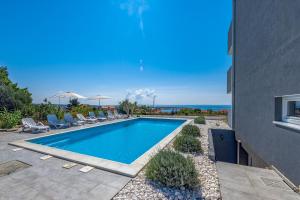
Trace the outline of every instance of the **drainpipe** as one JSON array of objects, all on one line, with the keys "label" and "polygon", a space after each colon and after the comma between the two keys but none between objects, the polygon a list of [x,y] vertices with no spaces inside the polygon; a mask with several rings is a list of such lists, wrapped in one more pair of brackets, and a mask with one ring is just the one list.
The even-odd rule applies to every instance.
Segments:
[{"label": "drainpipe", "polygon": [[240,164],[240,145],[241,141],[239,139],[237,142],[237,164]]}]

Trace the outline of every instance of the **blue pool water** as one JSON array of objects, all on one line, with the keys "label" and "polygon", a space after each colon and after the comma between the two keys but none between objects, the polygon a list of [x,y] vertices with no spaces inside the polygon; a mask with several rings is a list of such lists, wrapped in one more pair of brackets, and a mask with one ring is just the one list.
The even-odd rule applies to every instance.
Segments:
[{"label": "blue pool water", "polygon": [[128,164],[131,163],[173,131],[186,121],[184,120],[151,119],[140,118],[108,125],[101,126],[74,131],[40,138],[29,140],[29,142],[48,146],[70,151],[115,161]]}]

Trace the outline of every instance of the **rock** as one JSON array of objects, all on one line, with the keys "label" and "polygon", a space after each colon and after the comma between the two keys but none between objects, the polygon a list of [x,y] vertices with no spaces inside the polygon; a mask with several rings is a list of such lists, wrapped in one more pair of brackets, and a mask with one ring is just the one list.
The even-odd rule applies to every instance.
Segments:
[{"label": "rock", "polygon": [[[158,183],[147,180],[145,176],[145,170],[143,170],[124,187],[114,198],[115,200],[140,199],[145,199],[178,200],[184,200],[189,199],[193,200],[197,199],[212,200],[216,200],[221,199],[218,177],[215,164],[208,157],[208,128],[212,128],[216,127],[217,122],[221,128],[228,128],[224,122],[217,120],[207,120],[207,125],[196,125],[201,128],[201,136],[199,139],[201,143],[203,150],[203,154],[191,155],[194,158],[195,166],[199,174],[199,179],[201,183],[199,187],[193,190],[189,190],[184,187],[181,187],[178,189],[166,187]],[[167,148],[172,148],[172,143],[167,145]]]}]

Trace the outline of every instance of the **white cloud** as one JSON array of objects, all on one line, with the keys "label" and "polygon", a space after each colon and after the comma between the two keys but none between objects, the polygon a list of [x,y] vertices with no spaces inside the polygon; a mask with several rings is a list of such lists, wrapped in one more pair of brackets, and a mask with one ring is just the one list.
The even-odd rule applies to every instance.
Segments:
[{"label": "white cloud", "polygon": [[138,18],[139,24],[139,28],[144,36],[144,26],[143,15],[145,11],[149,8],[148,4],[146,0],[127,0],[120,3],[120,9],[123,10],[127,11],[127,14],[130,16],[135,16]]},{"label": "white cloud", "polygon": [[140,102],[144,99],[150,99],[150,98],[152,99],[157,96],[155,90],[153,89],[143,88],[145,89],[138,89],[133,91],[131,90],[127,90],[126,100],[127,98],[130,101],[135,101]]}]

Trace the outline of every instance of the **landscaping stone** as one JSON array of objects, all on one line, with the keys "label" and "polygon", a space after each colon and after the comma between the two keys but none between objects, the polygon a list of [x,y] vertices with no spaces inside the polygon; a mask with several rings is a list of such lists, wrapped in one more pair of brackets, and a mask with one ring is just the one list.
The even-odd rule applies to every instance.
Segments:
[{"label": "landscaping stone", "polygon": [[[145,176],[145,171],[143,170],[124,187],[113,199],[116,200],[143,199],[151,199],[174,200],[186,200],[191,199],[195,200],[199,199],[208,200],[216,200],[221,199],[219,183],[215,163],[208,158],[208,128],[228,128],[227,124],[222,121],[218,120],[207,120],[205,125],[197,125],[201,131],[201,136],[199,139],[201,143],[203,150],[203,154],[196,154],[190,155],[194,159],[196,168],[199,173],[200,186],[192,190],[188,189],[184,187],[176,188],[170,188],[163,185],[159,183],[147,180]],[[166,147],[168,148],[172,148],[172,142]],[[186,156],[190,154],[184,154]]]}]

